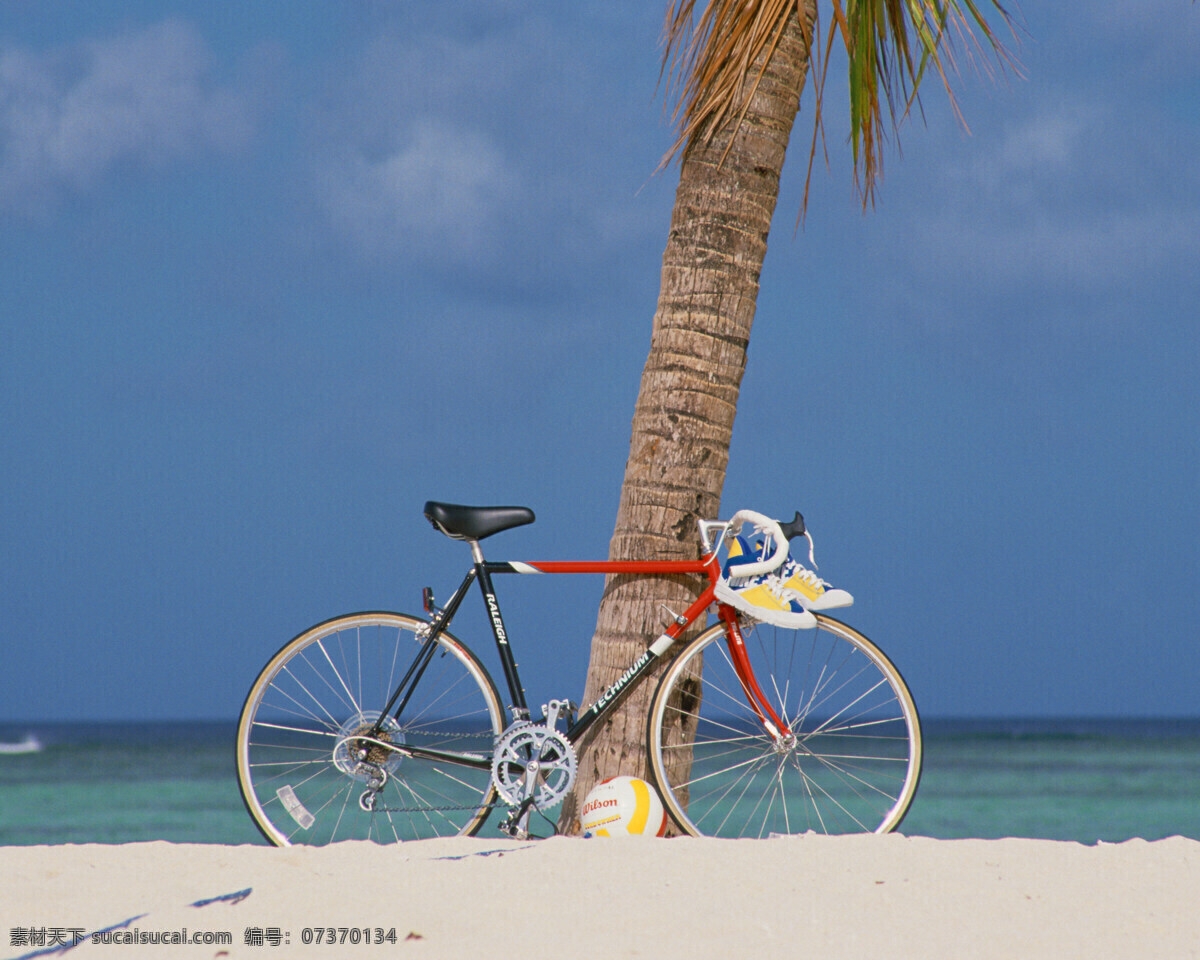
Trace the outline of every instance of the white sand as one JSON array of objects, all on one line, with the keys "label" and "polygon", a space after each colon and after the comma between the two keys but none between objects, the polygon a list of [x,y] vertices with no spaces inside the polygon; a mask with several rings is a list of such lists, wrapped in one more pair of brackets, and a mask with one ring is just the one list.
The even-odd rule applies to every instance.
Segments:
[{"label": "white sand", "polygon": [[[457,839],[381,847],[357,842],[316,849],[149,844],[0,848],[0,958],[18,957],[37,947],[10,945],[15,928],[81,928],[92,932],[139,916],[129,930],[230,931],[232,945],[80,945],[67,956],[300,958],[610,958],[847,958],[944,960],[1108,958],[1170,960],[1200,956],[1200,842],[1181,838],[1095,846],[1022,839],[944,841],[895,835],[831,838],[812,836],[765,841],[556,839],[534,843]],[[397,944],[302,944],[305,927],[396,928]],[[277,929],[291,944],[247,946],[246,928]],[[221,901],[197,908],[188,904],[250,888],[240,902]]]}]

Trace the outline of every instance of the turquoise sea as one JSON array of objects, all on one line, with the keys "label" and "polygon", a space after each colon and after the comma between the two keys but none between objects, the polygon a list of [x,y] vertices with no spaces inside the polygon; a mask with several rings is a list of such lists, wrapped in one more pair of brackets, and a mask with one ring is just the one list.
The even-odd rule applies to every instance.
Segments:
[{"label": "turquoise sea", "polygon": [[[926,757],[919,791],[900,832],[942,838],[1021,836],[1095,843],[1180,835],[1200,839],[1200,719],[924,719]],[[206,722],[102,723],[97,722],[0,724],[0,743],[20,742],[31,734],[43,745],[39,753],[0,754],[0,845],[150,841],[225,843],[264,843],[240,802],[233,761],[234,724]]]}]

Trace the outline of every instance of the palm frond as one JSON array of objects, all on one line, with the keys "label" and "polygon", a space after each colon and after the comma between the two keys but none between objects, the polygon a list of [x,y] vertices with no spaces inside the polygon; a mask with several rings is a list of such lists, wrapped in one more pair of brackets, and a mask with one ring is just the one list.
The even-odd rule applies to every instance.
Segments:
[{"label": "palm frond", "polygon": [[[814,130],[804,197],[805,207],[818,136],[823,139],[823,98],[831,48],[840,37],[847,55],[850,121],[855,180],[866,208],[881,171],[881,146],[919,101],[918,90],[931,64],[941,78],[957,118],[966,126],[951,87],[949,74],[957,72],[956,47],[961,45],[974,63],[974,50],[992,54],[979,59],[987,70],[992,58],[1002,66],[1016,64],[984,16],[980,0],[829,0],[832,14],[823,57],[817,49],[817,21],[805,35],[806,70],[814,74]],[[678,137],[662,165],[681,154],[694,142],[706,143],[729,124],[739,124],[781,38],[788,18],[800,12],[802,0],[710,0],[697,15],[696,0],[671,0],[664,28],[664,52],[661,75],[667,80],[668,96],[676,98],[672,118]],[[999,0],[985,1],[1011,29],[1013,22]]]},{"label": "palm frond", "polygon": [[799,0],[709,0],[697,21],[695,14],[695,0],[672,0],[664,28],[664,57],[660,76],[666,76],[668,91],[678,94],[672,120],[679,136],[663,163],[667,163],[695,139],[707,142],[732,119],[740,122],[781,38],[788,17],[796,11]]}]

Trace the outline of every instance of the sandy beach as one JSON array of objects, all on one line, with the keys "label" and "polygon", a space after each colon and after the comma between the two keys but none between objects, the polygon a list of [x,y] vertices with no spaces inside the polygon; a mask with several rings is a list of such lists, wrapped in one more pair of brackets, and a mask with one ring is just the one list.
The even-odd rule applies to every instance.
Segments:
[{"label": "sandy beach", "polygon": [[[1182,838],[1092,846],[1040,840],[941,840],[895,835],[833,838],[812,836],[761,841],[556,839],[527,843],[503,840],[448,839],[385,847],[353,842],[315,849],[158,843],[0,848],[0,958],[38,955],[167,957],[404,957],[459,958],[501,955],[686,958],[730,957],[911,958],[1155,958],[1200,958],[1200,842]],[[54,940],[109,929],[119,937],[143,937],[141,944],[81,942],[74,949],[44,952]],[[149,935],[185,931],[188,938],[228,933],[229,943],[161,944],[144,942]]]}]

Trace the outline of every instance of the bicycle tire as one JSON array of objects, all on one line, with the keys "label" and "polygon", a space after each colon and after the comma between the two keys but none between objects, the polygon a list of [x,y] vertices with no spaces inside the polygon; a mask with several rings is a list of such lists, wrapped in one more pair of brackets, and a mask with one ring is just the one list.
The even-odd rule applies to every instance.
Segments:
[{"label": "bicycle tire", "polygon": [[648,714],[647,739],[652,769],[668,812],[681,829],[695,836],[763,837],[812,831],[829,834],[890,832],[900,824],[916,793],[922,763],[922,742],[916,705],[899,671],[869,639],[841,622],[818,613],[816,629],[795,630],[745,620],[741,628],[757,684],[788,729],[773,738],[754,711],[733,667],[723,623],[708,629],[680,652],[661,677]]},{"label": "bicycle tire", "polygon": [[322,844],[348,839],[365,839],[385,843],[439,836],[475,834],[485,821],[496,797],[490,774],[490,759],[505,720],[494,682],[476,656],[455,637],[443,632],[400,721],[387,720],[380,742],[462,752],[488,757],[487,769],[428,760],[377,744],[367,757],[388,774],[373,811],[359,807],[372,770],[355,760],[352,737],[372,727],[401,677],[423,648],[420,632],[427,621],[397,613],[373,612],[337,617],[306,630],[285,645],[268,662],[250,688],[239,721],[236,750],[239,785],[245,806],[263,835],[275,845]]}]

